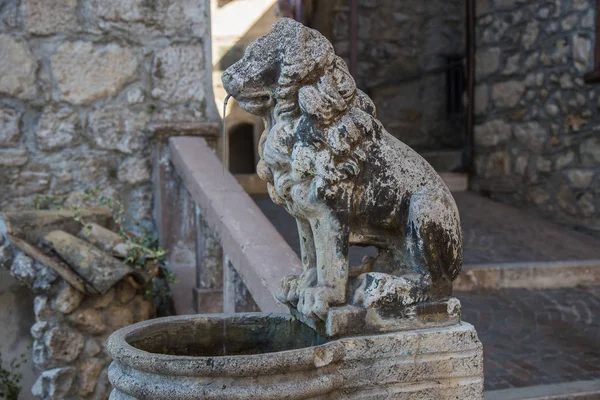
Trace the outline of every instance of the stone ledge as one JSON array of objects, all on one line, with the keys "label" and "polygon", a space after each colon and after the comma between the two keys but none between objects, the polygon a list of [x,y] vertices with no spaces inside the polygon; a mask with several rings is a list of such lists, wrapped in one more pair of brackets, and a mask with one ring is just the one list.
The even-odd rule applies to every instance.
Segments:
[{"label": "stone ledge", "polygon": [[460,323],[460,303],[458,299],[453,297],[437,302],[426,302],[407,306],[400,310],[390,312],[383,309],[358,307],[351,305],[330,308],[325,322],[314,318],[308,318],[297,311],[294,307],[290,307],[290,313],[296,318],[326,337],[332,338],[360,334],[368,334],[406,331],[418,329],[428,329],[446,327]]},{"label": "stone ledge", "polygon": [[454,290],[463,291],[516,288],[537,289],[552,289],[582,286],[588,287],[600,285],[600,260],[574,260],[570,261],[532,262],[465,265],[463,270],[454,282]]}]

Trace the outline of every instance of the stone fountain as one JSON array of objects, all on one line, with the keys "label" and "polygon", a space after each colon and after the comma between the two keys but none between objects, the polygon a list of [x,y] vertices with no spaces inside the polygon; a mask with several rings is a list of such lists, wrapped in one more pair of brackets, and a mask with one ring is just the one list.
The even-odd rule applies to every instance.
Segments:
[{"label": "stone fountain", "polygon": [[[223,73],[223,86],[246,111],[264,117],[266,127],[259,144],[258,176],[267,181],[271,198],[296,218],[301,240],[302,275],[283,278],[277,298],[290,308],[290,314],[223,314],[174,317],[143,322],[120,330],[109,339],[108,349],[114,360],[108,374],[115,388],[110,399],[483,399],[483,349],[473,326],[460,320],[460,302],[452,296],[452,283],[462,267],[462,244],[459,217],[453,197],[439,175],[414,151],[387,132],[376,117],[371,99],[358,89],[343,60],[334,53],[332,45],[321,34],[285,17],[273,26],[270,33],[250,44],[243,58]],[[350,266],[347,258],[350,246],[376,246],[378,256],[364,258],[361,265]]]}]

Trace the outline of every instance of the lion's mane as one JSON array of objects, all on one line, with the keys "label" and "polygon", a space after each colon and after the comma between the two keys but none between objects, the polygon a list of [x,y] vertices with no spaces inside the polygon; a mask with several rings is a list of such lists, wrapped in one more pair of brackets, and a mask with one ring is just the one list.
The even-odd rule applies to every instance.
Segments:
[{"label": "lion's mane", "polygon": [[[300,181],[315,180],[318,197],[325,197],[325,188],[330,188],[343,181],[350,181],[360,173],[362,165],[375,143],[374,139],[383,129],[375,117],[375,106],[365,94],[358,89],[343,59],[336,56],[330,43],[323,40],[319,56],[314,56],[314,47],[305,49],[313,52],[312,57],[306,54],[293,54],[293,60],[283,60],[279,77],[274,94],[276,101],[272,126],[266,128],[259,144],[259,153],[262,159],[265,151],[269,152],[270,165],[261,160],[258,166],[258,175],[269,183],[271,199],[280,204],[289,199],[290,187]],[[265,149],[266,135],[270,135],[269,148]]]}]

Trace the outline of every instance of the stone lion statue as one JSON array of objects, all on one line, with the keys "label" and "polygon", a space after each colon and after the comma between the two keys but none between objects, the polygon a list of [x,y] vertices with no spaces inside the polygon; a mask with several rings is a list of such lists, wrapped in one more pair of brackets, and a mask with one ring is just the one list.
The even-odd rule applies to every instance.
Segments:
[{"label": "stone lion statue", "polygon": [[[420,155],[386,131],[376,118],[374,104],[356,85],[344,61],[336,55],[330,42],[318,32],[290,19],[284,18],[273,25],[269,33],[249,45],[243,58],[225,71],[222,78],[225,89],[246,111],[264,117],[266,126],[259,143],[258,175],[267,182],[270,197],[295,217],[299,231],[304,274],[283,279],[278,298],[294,307],[302,314],[323,319],[331,306],[364,302],[365,288],[383,276],[402,278],[404,292],[394,294],[402,304],[446,298],[452,294],[452,281],[462,268],[462,242],[458,211],[452,195],[438,174]],[[349,246],[377,246],[378,257],[364,259],[361,266],[350,268],[348,260]],[[351,282],[351,278],[369,273],[370,278]]]}]

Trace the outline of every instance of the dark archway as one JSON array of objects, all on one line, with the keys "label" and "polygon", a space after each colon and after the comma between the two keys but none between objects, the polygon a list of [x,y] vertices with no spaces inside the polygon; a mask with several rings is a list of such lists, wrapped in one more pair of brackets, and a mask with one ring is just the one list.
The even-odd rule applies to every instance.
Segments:
[{"label": "dark archway", "polygon": [[242,123],[235,126],[230,130],[229,137],[229,169],[232,174],[252,174],[256,173],[256,165],[254,143],[253,135],[254,129],[253,125],[246,123]]}]

